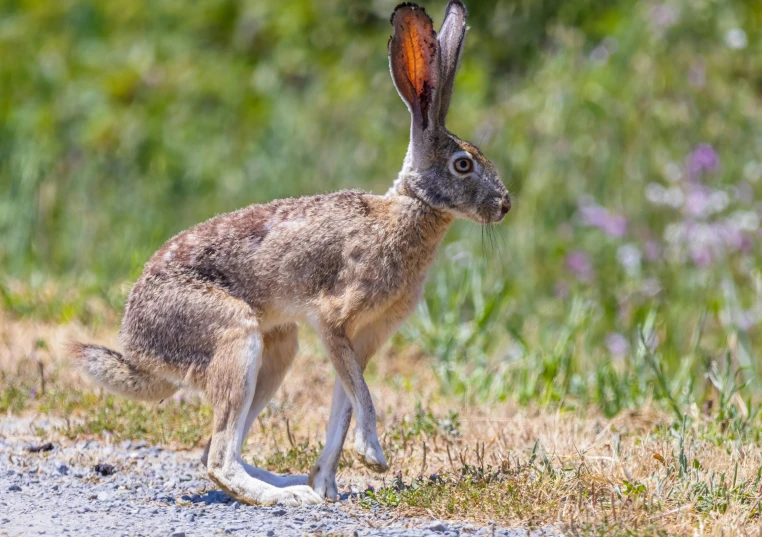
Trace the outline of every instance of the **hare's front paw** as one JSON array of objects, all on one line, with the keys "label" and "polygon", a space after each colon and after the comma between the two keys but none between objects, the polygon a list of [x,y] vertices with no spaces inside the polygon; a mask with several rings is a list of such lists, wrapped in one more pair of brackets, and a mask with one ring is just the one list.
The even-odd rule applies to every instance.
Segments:
[{"label": "hare's front paw", "polygon": [[316,465],[311,472],[309,485],[311,486],[318,495],[329,501],[338,501],[339,498],[338,489],[335,477],[335,473],[328,470],[324,470],[318,465]]},{"label": "hare's front paw", "polygon": [[387,471],[389,467],[386,461],[383,451],[377,438],[368,440],[358,435],[355,441],[355,450],[361,462],[370,469],[376,472],[382,473]]}]

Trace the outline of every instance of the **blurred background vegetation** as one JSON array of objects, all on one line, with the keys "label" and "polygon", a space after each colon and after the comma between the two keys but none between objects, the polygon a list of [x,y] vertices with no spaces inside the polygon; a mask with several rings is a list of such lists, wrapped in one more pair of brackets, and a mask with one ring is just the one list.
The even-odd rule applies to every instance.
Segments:
[{"label": "blurred background vegetation", "polygon": [[[496,163],[516,202],[504,224],[487,232],[470,223],[457,223],[443,248],[421,307],[394,342],[416,345],[431,358],[444,390],[477,401],[509,400],[600,407],[607,415],[657,399],[670,404],[701,402],[749,382],[744,394],[757,392],[762,294],[760,214],[762,209],[762,2],[734,0],[509,0],[471,3],[466,47],[447,126],[478,145]],[[409,117],[388,76],[386,45],[394,0],[189,1],[185,0],[0,0],[0,306],[16,315],[97,323],[117,319],[127,293],[148,257],[171,235],[218,213],[277,198],[355,187],[383,193],[396,176],[405,152]],[[425,3],[438,26],[445,1]]]}]

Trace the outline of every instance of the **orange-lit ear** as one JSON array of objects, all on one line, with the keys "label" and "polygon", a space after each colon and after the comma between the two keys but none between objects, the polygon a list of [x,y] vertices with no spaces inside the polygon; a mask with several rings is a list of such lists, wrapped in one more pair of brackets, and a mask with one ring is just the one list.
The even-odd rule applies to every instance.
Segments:
[{"label": "orange-lit ear", "polygon": [[439,52],[437,38],[432,21],[423,8],[411,3],[397,5],[392,15],[391,22],[394,28],[394,34],[389,42],[389,53],[391,74],[398,92],[408,106],[413,116],[414,126],[424,130],[428,128],[431,120],[437,117],[434,100],[436,99],[439,71]]}]

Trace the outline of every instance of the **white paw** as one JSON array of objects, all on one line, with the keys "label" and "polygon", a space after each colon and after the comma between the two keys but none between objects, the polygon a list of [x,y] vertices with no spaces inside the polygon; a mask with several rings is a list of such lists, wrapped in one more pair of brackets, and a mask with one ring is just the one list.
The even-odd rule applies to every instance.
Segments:
[{"label": "white paw", "polygon": [[376,437],[371,440],[367,440],[360,435],[356,437],[354,448],[360,460],[365,466],[374,471],[381,473],[387,471],[389,467],[386,461],[383,451]]},{"label": "white paw", "polygon": [[276,502],[286,506],[315,505],[322,503],[322,497],[317,494],[311,487],[304,485],[298,485],[296,486],[291,486],[278,490]]}]

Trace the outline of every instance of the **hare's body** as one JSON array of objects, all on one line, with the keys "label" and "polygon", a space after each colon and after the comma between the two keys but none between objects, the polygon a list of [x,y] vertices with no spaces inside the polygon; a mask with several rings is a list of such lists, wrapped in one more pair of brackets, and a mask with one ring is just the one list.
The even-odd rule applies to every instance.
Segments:
[{"label": "hare's body", "polygon": [[206,372],[215,356],[215,350],[228,331],[244,330],[251,324],[264,334],[299,322],[312,324],[319,331],[340,330],[351,339],[363,328],[380,320],[396,325],[412,311],[420,295],[426,271],[452,218],[448,213],[432,209],[414,198],[399,195],[377,196],[356,191],[345,191],[332,194],[276,201],[217,216],[170,239],[147,263],[144,272],[130,293],[119,340],[135,367],[164,375],[169,381],[205,389]]},{"label": "hare's body", "polygon": [[[389,43],[390,68],[395,85],[412,115],[411,138],[403,168],[388,195],[380,196],[354,191],[270,202],[216,217],[170,239],[146,264],[145,270],[130,293],[120,335],[124,354],[96,345],[74,344],[73,352],[89,376],[116,393],[139,399],[162,400],[184,385],[202,389],[214,409],[213,431],[202,459],[212,479],[236,499],[249,503],[305,504],[338,497],[335,475],[353,410],[356,416],[355,452],[369,468],[384,472],[388,467],[377,436],[375,409],[362,373],[370,357],[412,311],[421,295],[425,274],[450,223],[458,216],[486,225],[501,221],[510,208],[510,197],[491,163],[472,145],[451,134],[444,125],[465,30],[466,9],[459,0],[450,0],[438,41],[426,11],[412,4],[400,4],[392,16],[394,35]],[[239,450],[252,423],[279,387],[298,350],[297,326],[301,322],[315,327],[337,372],[325,448],[309,476],[278,476],[244,463]]]}]

